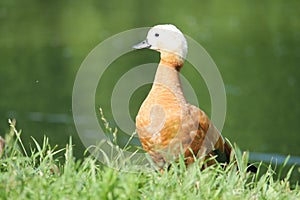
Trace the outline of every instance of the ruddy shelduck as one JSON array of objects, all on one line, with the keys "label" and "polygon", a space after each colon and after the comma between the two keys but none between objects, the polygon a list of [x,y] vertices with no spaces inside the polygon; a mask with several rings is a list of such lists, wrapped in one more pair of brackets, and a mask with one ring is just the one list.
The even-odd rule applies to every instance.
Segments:
[{"label": "ruddy shelduck", "polygon": [[[160,60],[151,90],[141,106],[136,117],[136,130],[144,150],[149,153],[155,164],[161,169],[172,160],[177,159],[180,154],[184,155],[186,165],[193,163],[196,157],[205,159],[212,156],[217,156],[216,160],[228,163],[232,149],[228,142],[222,137],[221,133],[217,130],[204,111],[195,106],[188,103],[183,92],[180,80],[180,71],[183,66],[188,50],[186,38],[178,28],[170,24],[164,25],[156,25],[150,29],[145,40],[132,47],[138,49],[148,48],[160,52]],[[208,165],[215,163],[209,160]]]}]

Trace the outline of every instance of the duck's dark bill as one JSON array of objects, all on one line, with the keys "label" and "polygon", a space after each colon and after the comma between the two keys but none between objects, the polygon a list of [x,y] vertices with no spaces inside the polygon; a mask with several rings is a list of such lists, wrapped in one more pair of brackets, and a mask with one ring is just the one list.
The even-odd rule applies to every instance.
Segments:
[{"label": "duck's dark bill", "polygon": [[152,46],[147,42],[149,41],[145,40],[133,46],[134,49],[138,49],[149,48]]}]

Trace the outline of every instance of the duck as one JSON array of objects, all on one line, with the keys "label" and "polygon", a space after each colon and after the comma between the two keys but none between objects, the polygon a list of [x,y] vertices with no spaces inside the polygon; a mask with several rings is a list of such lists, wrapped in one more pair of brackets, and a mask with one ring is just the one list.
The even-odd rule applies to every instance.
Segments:
[{"label": "duck", "polygon": [[[150,156],[156,167],[161,170],[168,165],[174,160],[178,160],[180,155],[184,155],[184,162],[187,167],[194,162],[198,158],[204,160],[209,160],[202,166],[206,167],[217,162],[229,163],[231,158],[232,147],[228,141],[223,137],[204,111],[188,102],[185,97],[180,79],[180,71],[182,68],[188,52],[188,46],[187,41],[184,35],[175,25],[169,24],[162,24],[151,27],[148,32],[145,40],[133,46],[134,49],[150,49],[160,53],[160,60],[156,72],[152,86],[147,96],[141,105],[135,120],[136,130],[143,148]],[[217,159],[207,159],[214,156]]]}]

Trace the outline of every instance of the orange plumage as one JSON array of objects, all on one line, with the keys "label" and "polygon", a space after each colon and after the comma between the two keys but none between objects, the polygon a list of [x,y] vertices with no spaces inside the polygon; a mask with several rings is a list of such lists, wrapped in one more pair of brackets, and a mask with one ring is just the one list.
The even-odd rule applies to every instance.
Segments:
[{"label": "orange plumage", "polygon": [[161,168],[172,160],[177,159],[179,154],[183,154],[187,165],[194,162],[194,156],[204,158],[217,154],[216,153],[225,155],[225,162],[229,161],[231,151],[231,147],[223,138],[220,133],[214,126],[206,114],[200,109],[188,103],[184,97],[179,76],[180,69],[182,68],[187,51],[187,46],[186,41],[182,33],[174,25],[159,25],[154,27],[148,32],[147,39],[134,47],[135,49],[148,48],[161,52],[161,59],[157,69],[153,85],[148,95],[141,106],[136,119],[136,129],[143,147],[150,155],[157,166]]}]

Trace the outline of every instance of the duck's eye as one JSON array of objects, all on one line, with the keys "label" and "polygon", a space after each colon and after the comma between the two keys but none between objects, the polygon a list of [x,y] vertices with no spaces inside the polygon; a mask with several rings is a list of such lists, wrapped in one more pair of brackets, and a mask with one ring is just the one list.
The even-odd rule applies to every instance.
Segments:
[{"label": "duck's eye", "polygon": [[155,33],[155,37],[158,37],[160,35],[157,33]]}]

